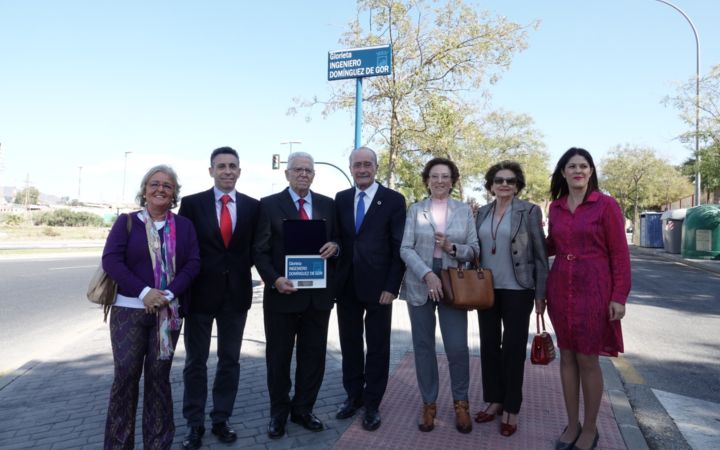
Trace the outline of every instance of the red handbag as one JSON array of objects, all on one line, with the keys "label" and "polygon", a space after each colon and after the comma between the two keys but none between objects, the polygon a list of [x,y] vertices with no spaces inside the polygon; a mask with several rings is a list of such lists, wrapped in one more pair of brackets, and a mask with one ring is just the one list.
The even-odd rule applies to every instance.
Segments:
[{"label": "red handbag", "polygon": [[[552,337],[545,331],[544,316],[538,312],[536,315],[536,326],[537,334],[534,336],[531,347],[531,363],[538,365],[547,365],[555,359],[556,353]],[[542,323],[542,331],[541,333],[540,326],[541,321]]]}]

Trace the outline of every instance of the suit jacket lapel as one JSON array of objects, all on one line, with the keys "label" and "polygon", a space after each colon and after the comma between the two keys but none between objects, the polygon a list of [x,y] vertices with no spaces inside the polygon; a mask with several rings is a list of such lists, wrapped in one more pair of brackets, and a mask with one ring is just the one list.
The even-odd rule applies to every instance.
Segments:
[{"label": "suit jacket lapel", "polygon": [[517,234],[519,230],[522,220],[522,216],[524,208],[520,202],[513,198],[511,205],[512,210],[511,223],[511,236],[514,238]]},{"label": "suit jacket lapel", "polygon": [[492,213],[496,201],[492,201],[494,202],[489,205],[486,207],[485,205],[478,214],[479,215],[479,219],[477,222],[478,224],[482,224],[484,220],[488,217],[488,215]]},{"label": "suit jacket lapel", "polygon": [[[368,220],[368,218],[375,214],[380,208],[382,204],[385,194],[386,189],[378,183],[378,188],[366,213],[360,228],[359,232],[361,232],[365,226],[365,224]],[[354,205],[354,197],[357,192],[357,187],[353,192],[353,207]],[[354,213],[353,218],[354,220]]]},{"label": "suit jacket lapel", "polygon": [[448,204],[447,208],[448,210],[446,220],[446,224],[445,229],[447,235],[447,231],[451,228],[452,223],[455,218],[455,211],[457,208],[457,203],[451,198],[448,199]]},{"label": "suit jacket lapel", "polygon": [[214,189],[212,188],[208,191],[206,191],[206,201],[202,202],[203,213],[208,227],[213,230],[213,234],[216,240],[224,247],[224,242],[221,235],[220,226],[217,215],[216,203]]},{"label": "suit jacket lapel", "polygon": [[239,192],[236,189],[235,194],[236,221],[234,230],[231,239],[231,243],[236,237],[240,232],[240,225],[241,221],[244,222],[244,217],[241,213],[240,196]]},{"label": "suit jacket lapel", "polygon": [[431,202],[430,198],[427,198],[422,201],[423,214],[426,219],[430,223],[433,230],[434,231],[436,231],[436,225],[431,212]]},{"label": "suit jacket lapel", "polygon": [[[286,188],[283,195],[281,196],[281,200],[279,206],[284,213],[286,218],[291,219],[300,219],[299,213],[298,206],[293,200],[291,196],[288,188]],[[315,213],[313,209],[313,218]]]}]

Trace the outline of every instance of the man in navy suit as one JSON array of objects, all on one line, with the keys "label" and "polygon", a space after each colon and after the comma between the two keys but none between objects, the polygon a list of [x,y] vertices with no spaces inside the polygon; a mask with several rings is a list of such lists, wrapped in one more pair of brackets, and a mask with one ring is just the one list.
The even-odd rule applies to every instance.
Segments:
[{"label": "man in navy suit", "polygon": [[178,214],[189,218],[194,224],[200,249],[201,269],[191,288],[191,302],[186,314],[184,337],[186,357],[183,373],[184,383],[183,414],[187,422],[188,432],[183,442],[183,449],[196,449],[202,445],[207,394],[207,367],[213,322],[217,325],[217,349],[218,363],[212,390],[213,408],[210,414],[213,432],[221,442],[232,443],[237,437],[228,420],[232,413],[237,392],[240,372],[239,357],[247,315],[252,301],[251,248],[259,210],[259,201],[238,192],[234,188],[241,172],[238,153],[230,147],[221,147],[211,153],[209,173],[214,180],[214,187],[209,190],[184,197]]},{"label": "man in navy suit", "polygon": [[[397,192],[382,186],[375,181],[378,166],[376,153],[368,147],[360,147],[351,152],[349,160],[355,187],[338,193],[335,198],[341,249],[337,270],[337,311],[342,354],[343,384],[347,394],[347,398],[336,415],[339,420],[353,416],[359,407],[365,406],[365,414],[362,425],[367,431],[375,431],[381,424],[379,407],[388,382],[392,309],[392,301],[397,297],[405,268],[399,253],[405,223],[406,209],[404,197]],[[364,355],[363,321],[368,353]]]},{"label": "man in navy suit", "polygon": [[[324,220],[324,241],[314,251],[326,260],[338,254],[336,234],[334,203],[332,199],[311,191],[310,186],[314,178],[314,162],[312,156],[303,152],[296,152],[289,155],[285,174],[290,186],[279,193],[261,198],[260,211],[253,252],[256,267],[265,284],[263,306],[266,343],[267,382],[271,406],[268,436],[273,439],[281,438],[285,433],[287,418],[311,431],[323,431],[324,425],[312,412],[324,375],[328,325],[333,302],[333,261],[327,262],[327,288],[298,289],[285,275],[285,240],[284,223],[288,220]],[[290,399],[292,356],[297,345],[294,396]]]}]

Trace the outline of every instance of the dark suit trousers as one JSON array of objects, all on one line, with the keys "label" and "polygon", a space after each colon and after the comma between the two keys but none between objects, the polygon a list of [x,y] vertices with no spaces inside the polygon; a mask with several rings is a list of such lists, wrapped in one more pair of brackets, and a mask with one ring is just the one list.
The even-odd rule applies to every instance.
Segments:
[{"label": "dark suit trousers", "polygon": [[189,427],[203,425],[205,420],[205,408],[208,388],[207,379],[207,362],[209,354],[213,321],[217,322],[217,353],[218,361],[212,390],[213,406],[210,416],[212,423],[222,422],[231,417],[238,388],[240,369],[239,357],[247,315],[247,311],[241,312],[232,309],[227,299],[218,313],[210,314],[192,313],[185,320],[184,340],[186,351],[186,359],[183,373],[184,385],[183,414]]},{"label": "dark suit trousers", "polygon": [[522,400],[522,389],[526,356],[530,315],[534,305],[534,290],[517,290],[495,289],[495,302],[493,307],[487,310],[478,311],[480,328],[483,395],[485,401],[489,403],[502,403],[505,411],[514,414],[519,413]]},{"label": "dark suit trousers", "polygon": [[[266,342],[267,383],[271,405],[271,417],[286,419],[289,413],[301,414],[312,411],[324,377],[328,327],[330,310],[317,310],[311,307],[300,313],[284,313],[264,310],[264,319]],[[292,357],[295,345],[297,346],[294,396],[291,401],[289,395],[292,384],[290,376]],[[287,301],[294,301],[290,295]]]},{"label": "dark suit trousers", "polygon": [[[370,302],[362,302],[356,296],[351,281],[338,301],[337,308],[340,341],[342,354],[343,385],[349,398],[363,399],[366,409],[375,410],[379,407],[387,386],[390,360],[390,342],[392,315],[392,305],[380,305],[375,298]],[[364,323],[365,338],[367,342],[367,356],[364,352],[363,329],[363,319]]]}]

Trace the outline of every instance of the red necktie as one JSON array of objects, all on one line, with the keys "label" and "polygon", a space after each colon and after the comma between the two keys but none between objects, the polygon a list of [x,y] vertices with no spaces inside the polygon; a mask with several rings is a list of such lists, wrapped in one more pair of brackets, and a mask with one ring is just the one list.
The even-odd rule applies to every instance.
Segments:
[{"label": "red necktie", "polygon": [[231,239],[232,233],[232,222],[229,210],[227,205],[231,200],[229,195],[226,194],[221,197],[222,206],[221,209],[220,220],[220,224],[221,234],[226,247],[228,247]]},{"label": "red necktie", "polygon": [[305,200],[301,198],[298,200],[299,206],[299,216],[301,220],[309,220],[309,218],[304,208],[304,206]]}]

